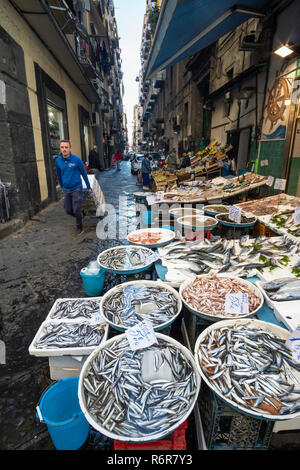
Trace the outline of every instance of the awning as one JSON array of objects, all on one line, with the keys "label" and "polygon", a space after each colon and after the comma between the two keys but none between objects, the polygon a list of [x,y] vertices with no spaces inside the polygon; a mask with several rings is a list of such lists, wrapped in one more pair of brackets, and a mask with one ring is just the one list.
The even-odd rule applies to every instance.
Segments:
[{"label": "awning", "polygon": [[152,77],[155,73],[176,63],[200,51],[215,42],[224,35],[230,32],[251,17],[258,16],[264,16],[267,7],[271,2],[271,0],[240,0],[237,6],[236,1],[228,0],[163,0],[154,38],[145,72],[145,79]]}]

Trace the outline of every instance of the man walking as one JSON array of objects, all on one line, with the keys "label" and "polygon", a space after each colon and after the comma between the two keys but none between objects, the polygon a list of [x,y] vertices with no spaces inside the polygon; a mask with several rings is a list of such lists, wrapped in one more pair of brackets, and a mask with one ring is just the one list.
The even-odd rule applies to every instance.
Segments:
[{"label": "man walking", "polygon": [[101,168],[100,163],[99,155],[97,146],[95,144],[89,154],[88,159],[88,164],[89,170],[93,170],[90,172],[93,173],[93,171],[97,175]]},{"label": "man walking", "polygon": [[143,187],[144,190],[150,189],[150,179],[151,167],[150,156],[147,152],[143,157],[141,169],[142,173]]},{"label": "man walking", "polygon": [[115,158],[117,166],[117,170],[120,171],[120,162],[122,157],[120,152],[116,152],[115,154]]},{"label": "man walking", "polygon": [[82,160],[78,156],[71,154],[71,143],[67,140],[61,140],[60,145],[60,149],[61,153],[55,163],[57,176],[59,184],[63,191],[64,195],[64,206],[66,213],[75,217],[76,221],[77,233],[79,234],[83,232],[81,205],[83,197],[82,192],[82,184],[81,175],[86,183],[88,193],[91,191],[89,180]]}]

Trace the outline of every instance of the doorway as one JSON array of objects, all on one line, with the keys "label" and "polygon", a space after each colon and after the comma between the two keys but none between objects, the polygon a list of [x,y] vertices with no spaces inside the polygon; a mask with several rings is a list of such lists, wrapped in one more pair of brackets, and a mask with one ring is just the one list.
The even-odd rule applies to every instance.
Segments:
[{"label": "doorway", "polygon": [[251,138],[252,126],[245,127],[227,131],[227,144],[232,146],[232,148],[227,154],[230,159],[234,159],[237,173],[246,169],[249,161],[250,145]]}]

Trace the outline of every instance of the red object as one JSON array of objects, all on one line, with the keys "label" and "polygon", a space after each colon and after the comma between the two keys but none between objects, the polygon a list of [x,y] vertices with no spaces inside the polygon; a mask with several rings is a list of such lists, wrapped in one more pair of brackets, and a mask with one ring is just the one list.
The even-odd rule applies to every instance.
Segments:
[{"label": "red object", "polygon": [[200,231],[186,230],[185,236],[185,240],[188,241],[193,241],[206,238],[206,239],[210,240],[211,232],[212,231]]},{"label": "red object", "polygon": [[115,155],[115,159],[117,160],[121,160],[121,153],[116,152]]},{"label": "red object", "polygon": [[114,440],[114,450],[186,450],[185,429],[188,427],[187,420],[186,420],[170,435],[163,439],[151,442],[147,442],[139,444],[137,443],[128,443],[116,440]]},{"label": "red object", "polygon": [[85,169],[87,173],[88,175],[89,173],[89,169],[87,165],[85,163],[84,165]]}]

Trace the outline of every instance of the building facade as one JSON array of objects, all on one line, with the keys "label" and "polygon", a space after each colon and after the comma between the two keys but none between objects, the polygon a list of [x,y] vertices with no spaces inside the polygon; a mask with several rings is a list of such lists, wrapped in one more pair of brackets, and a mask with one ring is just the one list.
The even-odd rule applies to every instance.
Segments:
[{"label": "building facade", "polygon": [[[220,38],[205,49],[157,73],[155,77],[147,78],[145,72],[150,52],[155,42],[155,32],[149,24],[149,8],[147,3],[141,48],[140,99],[141,112],[140,131],[142,136],[140,141],[142,149],[154,148],[167,152],[172,148],[176,149],[179,155],[184,151],[197,151],[199,146],[215,140],[224,145],[230,143],[232,147],[229,156],[235,160],[237,172],[247,169],[287,180],[286,191],[292,195],[300,195],[299,115],[300,45],[300,30],[297,22],[300,12],[300,4],[295,0],[274,0],[265,15],[254,15],[231,32]],[[284,58],[274,53],[281,45],[291,45],[292,53]]]},{"label": "building facade", "polygon": [[102,169],[109,167],[115,148],[123,143],[122,118],[123,113],[120,89],[122,81],[121,64],[117,30],[114,14],[113,1],[88,1],[82,2],[58,0],[43,1],[3,0],[0,4],[0,48],[2,60],[0,66],[0,87],[1,91],[0,112],[0,180],[9,184],[10,218],[26,219],[57,198],[58,185],[55,170],[55,160],[59,153],[59,140],[70,139],[73,152],[88,163],[89,152],[94,143],[98,146]]}]

